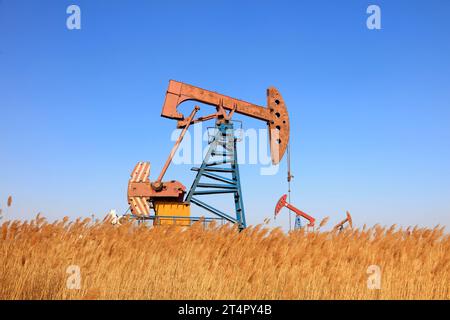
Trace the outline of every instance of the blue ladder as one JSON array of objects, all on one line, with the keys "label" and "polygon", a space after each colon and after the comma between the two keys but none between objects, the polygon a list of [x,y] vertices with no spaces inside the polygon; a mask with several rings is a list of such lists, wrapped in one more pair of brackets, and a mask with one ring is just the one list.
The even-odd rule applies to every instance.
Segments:
[{"label": "blue ladder", "polygon": [[[246,228],[245,214],[244,209],[237,157],[236,144],[236,139],[232,122],[223,122],[216,124],[216,133],[211,141],[206,155],[200,167],[195,167],[190,170],[197,171],[196,177],[184,202],[193,203],[206,210],[232,223],[237,224],[240,230]],[[230,194],[234,194],[235,213],[235,217],[224,212],[200,200],[195,196],[225,194]],[[221,183],[200,182],[202,177],[221,182]]]},{"label": "blue ladder", "polygon": [[302,226],[301,217],[297,215],[295,219],[294,231],[295,230],[297,230],[302,228]]}]

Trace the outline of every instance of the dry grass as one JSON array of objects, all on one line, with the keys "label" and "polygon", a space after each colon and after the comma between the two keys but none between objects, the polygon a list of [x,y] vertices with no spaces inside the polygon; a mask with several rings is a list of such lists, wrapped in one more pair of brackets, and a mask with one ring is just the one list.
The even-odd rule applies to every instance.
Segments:
[{"label": "dry grass", "polygon": [[12,204],[12,196],[9,196],[7,200],[7,205],[9,208]]},{"label": "dry grass", "polygon": [[[150,228],[127,225],[116,227],[103,222],[92,223],[88,220],[64,221],[49,224],[41,217],[29,222],[11,222],[2,224],[0,236],[0,299],[230,299],[450,299],[450,239],[441,228],[427,229],[398,230],[394,227],[388,229],[377,226],[361,230],[345,230],[340,233],[328,232],[306,233],[299,231],[287,235],[276,229],[271,231],[260,227],[250,228],[241,233],[229,227],[203,229],[199,224],[184,231],[171,227]],[[379,265],[382,271],[381,290],[368,290],[366,269],[371,265]],[[81,272],[81,290],[68,290],[65,283],[70,275],[66,273],[68,265],[79,265]]]}]

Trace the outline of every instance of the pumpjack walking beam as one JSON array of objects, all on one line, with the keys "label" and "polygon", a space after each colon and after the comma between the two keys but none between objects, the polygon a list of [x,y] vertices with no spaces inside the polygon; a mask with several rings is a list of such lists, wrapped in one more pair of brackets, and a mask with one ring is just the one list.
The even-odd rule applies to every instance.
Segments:
[{"label": "pumpjack walking beam", "polygon": [[216,107],[217,112],[208,116],[198,118],[194,123],[211,119],[219,119],[225,115],[225,111],[230,111],[228,116],[231,120],[232,114],[236,113],[267,122],[269,133],[269,138],[271,150],[271,158],[274,165],[279,163],[283,157],[289,141],[290,130],[289,117],[286,106],[282,97],[278,90],[273,87],[267,88],[267,107],[264,107],[231,97],[184,83],[172,80],[170,80],[161,116],[179,121],[176,127],[181,128],[188,124],[183,114],[178,111],[178,106],[186,101],[194,101],[210,105]]}]

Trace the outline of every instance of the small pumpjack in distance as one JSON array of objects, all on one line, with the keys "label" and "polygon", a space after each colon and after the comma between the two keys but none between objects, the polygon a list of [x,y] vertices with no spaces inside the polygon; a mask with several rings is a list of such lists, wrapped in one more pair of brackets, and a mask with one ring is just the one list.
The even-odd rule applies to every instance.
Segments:
[{"label": "small pumpjack in distance", "polygon": [[[316,219],[287,202],[287,195],[285,194],[280,198],[275,207],[274,214],[275,219],[279,213],[280,213],[281,209],[285,207],[292,211],[296,214],[294,230],[300,229],[302,226],[301,222],[301,218],[305,218],[308,222],[307,226],[307,230],[314,231],[315,223]],[[347,210],[346,214],[346,218],[333,227],[333,230],[341,232],[344,228],[344,224],[345,226],[346,222],[351,230],[353,226],[352,218],[349,212]]]},{"label": "small pumpjack in distance", "polygon": [[[170,80],[161,115],[162,117],[177,120],[177,128],[183,129],[172,150],[161,172],[156,180],[150,182],[150,162],[139,162],[132,172],[128,187],[128,202],[130,206],[131,216],[139,221],[146,220],[152,220],[154,225],[170,225],[189,226],[192,222],[200,220],[206,221],[215,219],[224,220],[236,224],[242,231],[246,226],[245,213],[237,158],[235,129],[232,118],[235,113],[263,121],[267,124],[269,131],[269,139],[272,165],[277,165],[282,159],[288,145],[290,132],[288,112],[282,96],[276,88],[270,87],[267,91],[267,108],[177,81]],[[191,124],[215,119],[215,133],[209,143],[209,147],[201,166],[192,168],[197,174],[188,192],[182,183],[175,180],[163,181],[164,176],[186,132]],[[222,194],[234,194],[234,214],[224,212],[207,203],[203,196]],[[209,115],[195,118],[196,114],[200,108],[196,106],[187,118],[176,108],[185,101],[193,101],[215,107],[216,112]],[[191,204],[195,204],[213,214],[216,218],[191,217]]]},{"label": "small pumpjack in distance", "polygon": [[347,210],[346,213],[346,218],[340,222],[338,224],[334,226],[333,230],[342,231],[344,228],[344,226],[347,222],[348,227],[351,229],[353,229],[353,223],[352,218],[349,212]]},{"label": "small pumpjack in distance", "polygon": [[307,230],[312,229],[310,230],[314,230],[315,224],[316,219],[287,202],[287,195],[285,194],[280,198],[275,207],[274,217],[276,218],[279,213],[280,213],[281,209],[285,207],[292,211],[296,214],[294,229],[296,230],[301,228],[301,217],[305,218],[308,222],[307,226]]}]

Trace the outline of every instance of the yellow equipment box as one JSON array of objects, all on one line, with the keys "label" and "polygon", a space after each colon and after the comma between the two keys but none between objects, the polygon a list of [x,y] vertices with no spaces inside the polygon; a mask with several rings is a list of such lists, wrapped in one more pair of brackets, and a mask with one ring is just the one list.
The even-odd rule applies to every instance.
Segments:
[{"label": "yellow equipment box", "polygon": [[[159,218],[154,220],[154,225],[171,225],[186,226],[190,226],[190,206],[189,204],[169,202],[159,202],[155,204],[155,215]],[[186,217],[186,219],[183,218]]]}]

